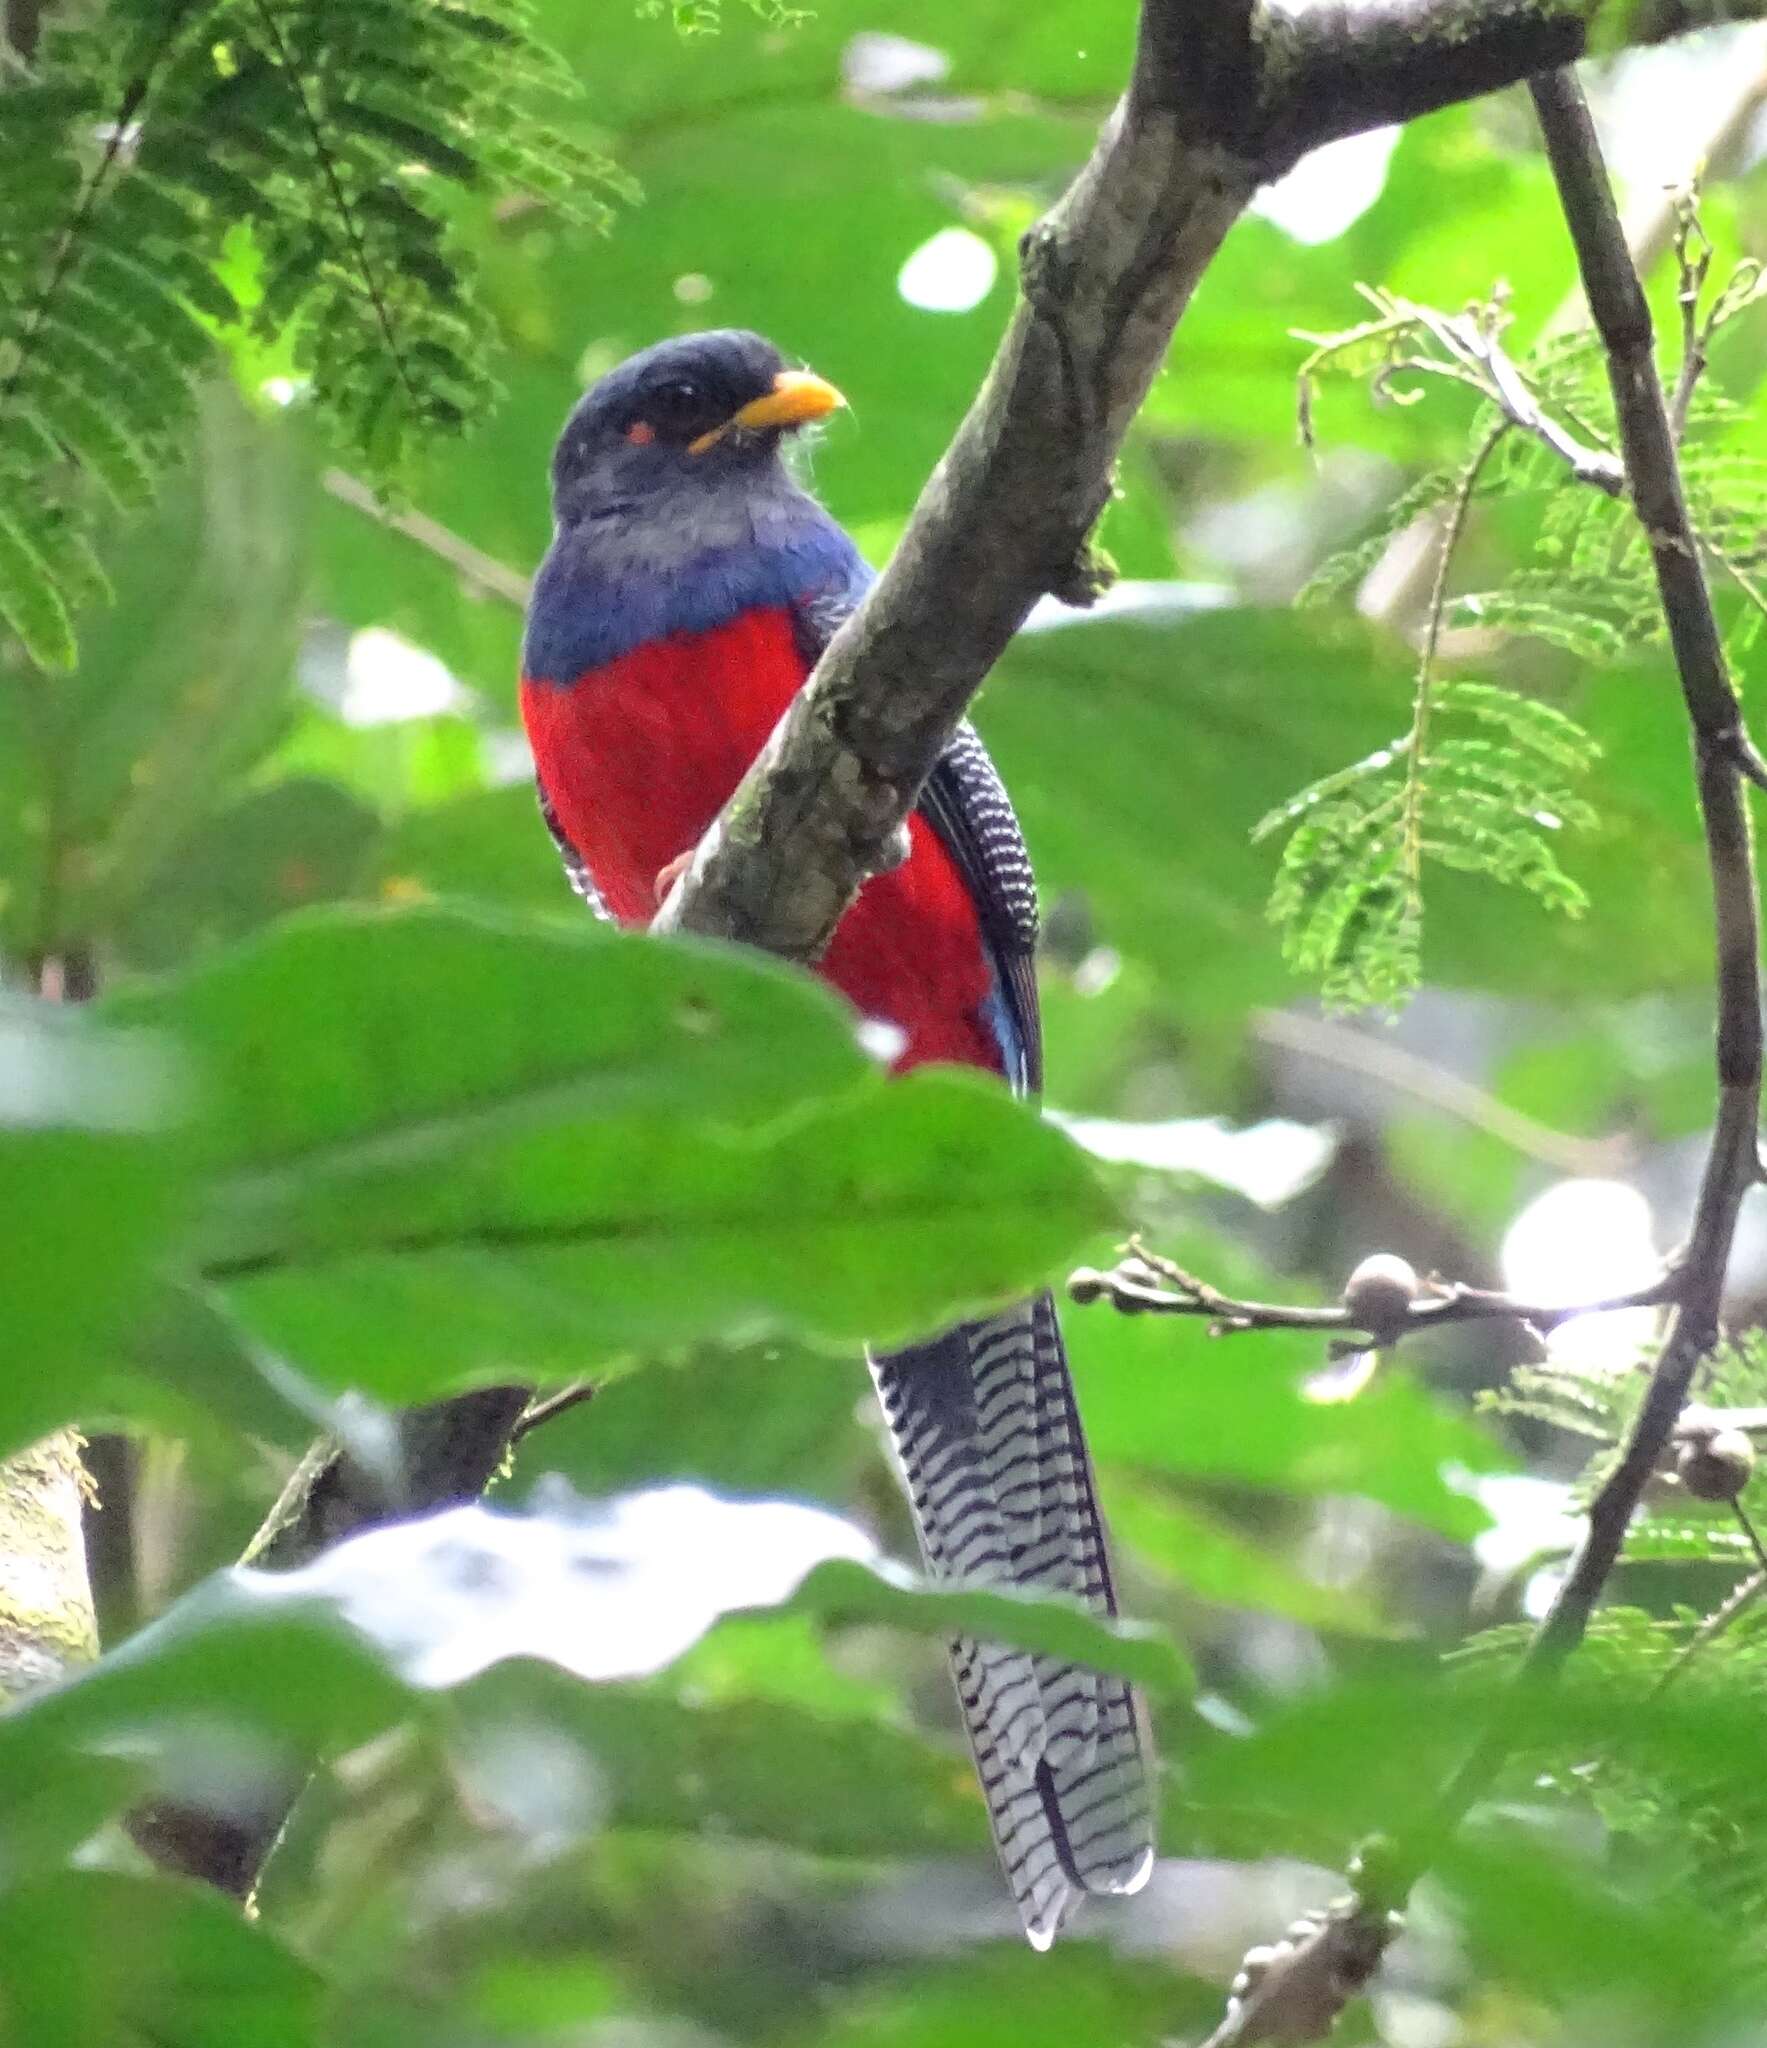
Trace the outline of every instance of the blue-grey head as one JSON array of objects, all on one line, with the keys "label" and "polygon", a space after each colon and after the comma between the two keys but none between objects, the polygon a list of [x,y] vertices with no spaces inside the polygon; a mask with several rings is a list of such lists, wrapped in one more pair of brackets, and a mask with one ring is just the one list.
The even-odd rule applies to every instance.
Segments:
[{"label": "blue-grey head", "polygon": [[573,410],[556,445],[552,466],[554,512],[561,530],[581,521],[682,512],[694,499],[730,501],[748,488],[766,496],[775,479],[785,482],[779,449],[783,438],[845,403],[833,386],[808,371],[789,368],[775,346],[755,333],[727,328],[672,338],[634,355],[600,378]]}]

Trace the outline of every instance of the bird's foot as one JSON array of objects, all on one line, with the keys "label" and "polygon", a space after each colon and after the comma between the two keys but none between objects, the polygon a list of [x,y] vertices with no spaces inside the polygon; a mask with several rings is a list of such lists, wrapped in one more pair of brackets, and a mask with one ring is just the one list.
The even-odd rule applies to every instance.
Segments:
[{"label": "bird's foot", "polygon": [[657,874],[653,885],[655,901],[660,908],[676,882],[691,864],[696,848],[690,848],[666,864]]}]

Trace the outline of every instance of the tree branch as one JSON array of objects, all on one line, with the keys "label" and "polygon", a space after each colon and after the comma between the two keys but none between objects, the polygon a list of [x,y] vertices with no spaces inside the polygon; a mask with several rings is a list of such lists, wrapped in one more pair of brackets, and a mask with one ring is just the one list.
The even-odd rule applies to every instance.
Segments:
[{"label": "tree branch", "polygon": [[1718,1338],[1721,1302],[1740,1205],[1757,1177],[1762,1024],[1758,971],[1759,930],[1752,848],[1735,737],[1741,721],[1682,491],[1671,422],[1656,367],[1649,309],[1626,243],[1586,104],[1573,73],[1560,70],[1530,85],[1594,321],[1607,353],[1629,495],[1649,541],[1693,742],[1695,777],[1712,881],[1717,961],[1717,1114],[1670,1321],[1630,1433],[1590,1506],[1585,1538],[1504,1699],[1431,1808],[1383,1858],[1379,1881],[1361,1883],[1351,1909],[1300,1948],[1224,2020],[1209,2048],[1273,2039],[1302,2042],[1323,2032],[1274,2034],[1258,2017],[1280,2001],[1289,1974],[1304,1988],[1337,1960],[1332,1945],[1359,1927],[1391,1927],[1391,1915],[1497,1778],[1512,1754],[1521,1707],[1536,1688],[1550,1684],[1584,1635],[1645,1489],[1686,1419],[1692,1375]]},{"label": "tree branch", "polygon": [[[375,1471],[336,1441],[320,1440],[299,1464],[241,1560],[263,1569],[296,1569],[335,1543],[362,1531],[478,1498],[504,1463],[529,1406],[530,1388],[495,1385],[400,1414],[389,1471]],[[136,1809],[127,1821],[136,1844],[159,1866],[195,1878],[242,1900],[249,1897],[305,1780],[298,1772],[266,1791],[255,1811],[224,1813],[165,1799]]]},{"label": "tree branch", "polygon": [[1677,1263],[1637,1289],[1593,1301],[1570,1304],[1534,1304],[1502,1292],[1432,1279],[1406,1287],[1403,1282],[1361,1289],[1354,1274],[1339,1305],[1295,1305],[1263,1303],[1232,1298],[1168,1260],[1133,1243],[1127,1256],[1107,1272],[1081,1267],[1068,1278],[1069,1298],[1082,1306],[1103,1300],[1121,1313],[1207,1318],[1214,1336],[1281,1329],[1327,1332],[1343,1337],[1362,1332],[1370,1344],[1388,1346],[1425,1331],[1472,1321],[1510,1318],[1544,1332],[1582,1315],[1673,1304],[1682,1296],[1685,1268]]},{"label": "tree branch", "polygon": [[[1266,0],[1144,0],[1132,86],[1072,187],[1021,245],[1023,294],[982,390],[922,495],[898,550],[858,613],[841,631],[666,901],[656,923],[744,941],[803,962],[817,958],[858,887],[898,858],[903,823],[944,743],[1033,604],[1047,591],[1083,601],[1108,572],[1089,558],[1086,538],[1108,498],[1117,452],[1204,268],[1256,188],[1320,144],[1505,86],[1582,53],[1595,0],[1373,0],[1289,9]],[[1763,11],[1762,0],[1693,5],[1647,0],[1627,14],[1628,38],[1644,43]]]},{"label": "tree branch", "polygon": [[1332,7],[1289,2],[1261,9],[1257,31],[1262,73],[1258,123],[1241,139],[1260,151],[1265,176],[1281,175],[1312,147],[1378,126],[1403,121],[1573,63],[1589,51],[1592,26],[1600,25],[1603,52],[1616,48],[1616,28],[1627,45],[1649,45],[1721,23],[1758,18],[1762,10],[1744,0],[1644,0],[1619,12],[1595,0],[1342,0]]},{"label": "tree branch", "polygon": [[[1675,244],[1687,191],[1729,171],[1733,173],[1767,95],[1767,37],[1757,36],[1748,52],[1739,52],[1740,83],[1728,98],[1718,97],[1708,126],[1688,143],[1682,175],[1661,189],[1638,194],[1625,222],[1628,248],[1641,275],[1648,275]],[[1391,538],[1380,559],[1363,579],[1358,606],[1367,616],[1406,628],[1421,611],[1435,558],[1443,511],[1438,506],[1424,512]],[[1554,337],[1587,322],[1587,310],[1580,285],[1573,287],[1543,328],[1540,340]]]}]

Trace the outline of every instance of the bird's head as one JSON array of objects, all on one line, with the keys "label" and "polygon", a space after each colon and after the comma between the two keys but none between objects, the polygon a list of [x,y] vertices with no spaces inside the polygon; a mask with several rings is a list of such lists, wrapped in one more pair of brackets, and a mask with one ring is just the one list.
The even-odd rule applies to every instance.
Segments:
[{"label": "bird's head", "polygon": [[626,360],[599,380],[575,407],[556,445],[552,468],[555,513],[562,528],[586,519],[610,518],[666,504],[688,491],[696,498],[762,483],[778,475],[781,437],[823,417],[845,402],[833,387],[808,371],[789,369],[773,344],[751,332],[731,329],[697,333],[661,342]]}]

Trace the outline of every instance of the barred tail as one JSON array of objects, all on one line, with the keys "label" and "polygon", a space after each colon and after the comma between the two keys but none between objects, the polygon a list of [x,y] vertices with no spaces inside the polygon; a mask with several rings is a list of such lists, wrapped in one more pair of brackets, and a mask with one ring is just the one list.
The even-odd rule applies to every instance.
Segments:
[{"label": "barred tail", "polygon": [[[873,1376],[906,1481],[927,1566],[937,1578],[1065,1591],[1106,1615],[1116,1612],[1104,1536],[1052,1297],[1046,1292],[987,1321],[957,1326],[931,1342],[871,1359]],[[1153,1862],[1152,1783],[1140,1706],[1129,1684],[1053,1658],[961,1639],[951,1646],[956,1685],[1003,1868],[1032,1945],[1045,1949],[1084,1893],[1130,1893],[1145,1883]]]}]

